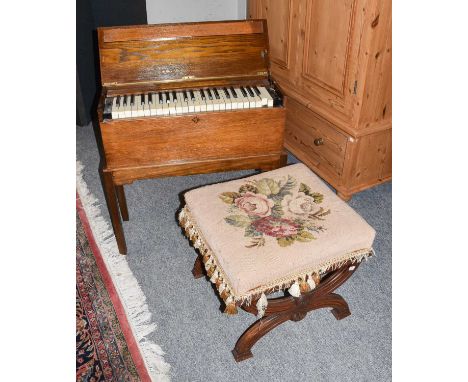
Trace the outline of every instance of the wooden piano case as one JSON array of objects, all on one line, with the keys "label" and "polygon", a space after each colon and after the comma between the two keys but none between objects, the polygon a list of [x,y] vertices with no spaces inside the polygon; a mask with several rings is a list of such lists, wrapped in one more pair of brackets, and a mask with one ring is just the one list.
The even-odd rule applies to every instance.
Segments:
[{"label": "wooden piano case", "polygon": [[257,169],[268,170],[282,166],[286,161],[283,146],[285,119],[285,108],[281,105],[270,108],[231,110],[178,115],[115,119],[104,119],[104,101],[107,96],[131,94],[163,90],[180,90],[219,86],[251,85],[275,86],[270,76],[268,37],[265,19],[244,21],[213,22],[98,28],[102,92],[98,108],[98,118],[102,139],[104,156],[101,171],[104,189],[113,226],[120,252],[126,254],[126,248],[120,216],[128,221],[128,215],[123,186],[136,180],[155,177],[184,175],[244,169]]}]

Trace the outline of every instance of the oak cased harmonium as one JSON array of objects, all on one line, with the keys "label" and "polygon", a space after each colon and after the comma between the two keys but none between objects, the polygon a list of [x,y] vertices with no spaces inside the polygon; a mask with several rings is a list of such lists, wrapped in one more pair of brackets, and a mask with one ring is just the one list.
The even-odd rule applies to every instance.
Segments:
[{"label": "oak cased harmonium", "polygon": [[266,20],[249,20],[98,28],[98,38],[102,91],[98,107],[98,117],[104,155],[101,173],[109,211],[120,252],[127,253],[120,217],[128,221],[128,215],[123,186],[140,179],[245,169],[269,170],[284,165],[287,160],[283,150],[285,116],[284,100],[280,90],[270,74],[268,37]]}]

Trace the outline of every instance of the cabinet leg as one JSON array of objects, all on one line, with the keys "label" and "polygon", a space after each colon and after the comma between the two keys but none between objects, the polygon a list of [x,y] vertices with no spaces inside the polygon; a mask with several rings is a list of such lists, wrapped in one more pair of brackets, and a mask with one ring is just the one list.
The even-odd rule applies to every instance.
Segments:
[{"label": "cabinet leg", "polygon": [[115,187],[118,200],[120,208],[121,216],[124,221],[128,221],[129,220],[129,216],[128,211],[126,199],[124,191],[124,185],[120,185]]},{"label": "cabinet leg", "polygon": [[101,176],[103,184],[103,187],[110,216],[119,251],[122,254],[126,254],[127,252],[126,244],[121,219],[120,221],[120,216],[118,202],[116,192],[116,188],[113,183],[112,174],[108,172],[101,171]]},{"label": "cabinet leg", "polygon": [[347,201],[351,200],[352,196],[352,194],[348,194],[341,192],[338,191],[337,194],[342,200]]}]

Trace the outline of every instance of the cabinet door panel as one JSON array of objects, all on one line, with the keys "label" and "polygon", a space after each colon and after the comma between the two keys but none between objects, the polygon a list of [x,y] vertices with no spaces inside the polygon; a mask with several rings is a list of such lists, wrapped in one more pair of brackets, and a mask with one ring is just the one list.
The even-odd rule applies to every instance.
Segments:
[{"label": "cabinet door panel", "polygon": [[270,57],[272,62],[287,68],[289,66],[290,30],[291,0],[284,0],[280,1],[276,0],[262,0],[263,6],[262,15],[267,18],[270,47]]},{"label": "cabinet door panel", "polygon": [[262,1],[260,0],[248,0],[247,9],[247,18],[250,19],[257,19],[262,18],[261,13],[261,6]]},{"label": "cabinet door panel", "polygon": [[349,55],[352,28],[353,12],[355,0],[335,0],[331,1],[315,0],[307,1],[306,14],[306,29],[304,47],[303,76],[307,79],[312,81],[332,92],[340,96],[344,96],[344,91]]}]

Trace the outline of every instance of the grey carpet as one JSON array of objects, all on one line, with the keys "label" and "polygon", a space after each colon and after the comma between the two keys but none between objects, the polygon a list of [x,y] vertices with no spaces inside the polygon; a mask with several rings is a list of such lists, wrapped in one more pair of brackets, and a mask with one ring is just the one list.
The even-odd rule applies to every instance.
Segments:
[{"label": "grey carpet", "polygon": [[[230,352],[239,336],[254,322],[254,317],[242,311],[237,315],[229,317],[219,312],[220,304],[210,283],[204,279],[195,280],[190,272],[196,255],[176,223],[176,212],[181,207],[179,195],[188,189],[250,175],[253,171],[234,172],[139,181],[125,187],[131,221],[123,223],[127,241],[129,265],[147,297],[149,306],[158,328],[150,338],[164,348],[166,361],[171,364],[172,381],[387,381],[391,380],[391,184],[387,183],[355,195],[350,203],[377,231],[375,243],[376,256],[363,264],[350,280],[337,290],[348,301],[352,315],[338,322],[327,309],[315,311],[298,323],[288,322],[280,326],[259,341],[253,348],[254,358],[236,364]],[[91,125],[87,127],[77,127],[77,159],[85,165],[84,178],[93,194],[102,201],[102,213],[108,219],[108,215],[98,174],[99,154]]]}]

